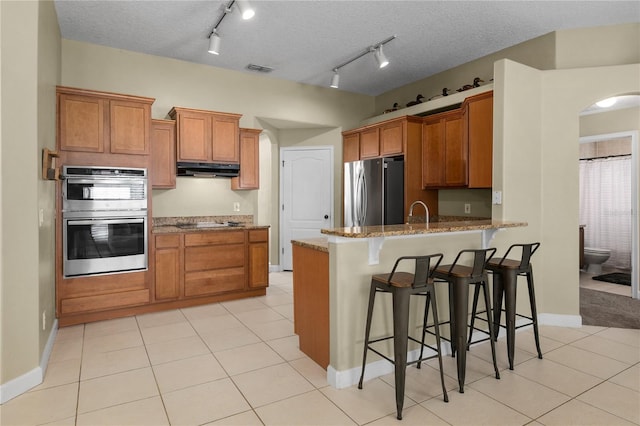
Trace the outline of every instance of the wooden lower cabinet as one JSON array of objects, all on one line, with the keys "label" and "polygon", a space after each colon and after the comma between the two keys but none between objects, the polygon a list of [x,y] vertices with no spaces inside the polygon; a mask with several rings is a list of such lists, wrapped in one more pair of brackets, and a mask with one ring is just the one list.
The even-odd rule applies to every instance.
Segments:
[{"label": "wooden lower cabinet", "polygon": [[293,244],[293,278],[294,300],[294,331],[299,337],[299,346],[302,351],[322,367],[326,369],[330,362],[329,343],[329,258],[328,252],[318,250]]},{"label": "wooden lower cabinet", "polygon": [[183,239],[182,235],[157,235],[155,238],[155,257],[154,261],[155,267],[155,300],[171,300],[178,299],[181,295],[182,274],[181,272],[183,263],[182,259],[183,243]]},{"label": "wooden lower cabinet", "polygon": [[260,230],[249,230],[248,257],[248,286],[252,288],[268,287],[269,260],[268,229],[262,229]]},{"label": "wooden lower cabinet", "polygon": [[60,326],[64,326],[164,310],[179,308],[255,296],[265,295],[268,284],[268,228],[248,229],[237,228],[212,231],[153,234],[149,271],[65,279],[59,276],[56,285],[57,314]]},{"label": "wooden lower cabinet", "polygon": [[185,234],[184,265],[184,275],[185,297],[213,294],[243,289],[245,284],[245,231],[234,231],[232,232],[206,232]]}]

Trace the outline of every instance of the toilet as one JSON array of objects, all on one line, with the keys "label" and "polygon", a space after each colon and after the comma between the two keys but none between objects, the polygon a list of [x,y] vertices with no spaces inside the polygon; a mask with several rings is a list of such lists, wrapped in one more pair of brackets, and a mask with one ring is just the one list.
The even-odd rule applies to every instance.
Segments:
[{"label": "toilet", "polygon": [[584,261],[587,266],[586,271],[589,273],[595,274],[597,275],[602,273],[602,264],[608,260],[610,256],[611,252],[609,249],[594,248],[584,247]]}]

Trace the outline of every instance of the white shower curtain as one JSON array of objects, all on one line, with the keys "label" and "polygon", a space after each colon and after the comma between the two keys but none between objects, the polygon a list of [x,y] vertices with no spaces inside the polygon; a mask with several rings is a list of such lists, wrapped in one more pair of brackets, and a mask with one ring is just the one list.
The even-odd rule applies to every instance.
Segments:
[{"label": "white shower curtain", "polygon": [[585,232],[585,246],[611,250],[611,257],[604,265],[622,269],[631,269],[631,234],[632,230],[631,201],[631,156],[624,156],[586,160],[580,160],[580,224],[586,225]]}]

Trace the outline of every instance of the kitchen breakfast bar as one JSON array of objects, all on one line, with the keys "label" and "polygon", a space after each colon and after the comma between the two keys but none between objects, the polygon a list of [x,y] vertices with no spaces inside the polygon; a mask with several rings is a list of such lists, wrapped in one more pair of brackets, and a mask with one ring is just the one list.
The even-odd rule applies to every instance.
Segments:
[{"label": "kitchen breakfast bar", "polygon": [[[443,264],[452,262],[458,252],[463,249],[476,249],[488,247],[496,232],[504,229],[528,226],[526,222],[502,221],[489,219],[473,220],[459,220],[455,218],[441,218],[430,223],[323,229],[324,238],[293,240],[294,327],[300,341],[300,349],[326,370],[329,384],[339,389],[357,384],[361,371],[367,307],[372,274],[390,273],[397,257],[440,253],[444,254]],[[392,335],[392,300],[381,298],[374,311],[371,328],[371,338]],[[371,354],[368,358],[365,380],[391,373],[394,367],[381,357]],[[410,301],[409,334],[417,335],[422,328],[423,298]],[[436,285],[440,323],[449,317],[447,285]],[[380,346],[383,353],[393,358],[393,340],[389,340],[387,346]],[[410,342],[408,357],[414,359],[419,345],[413,346]],[[449,327],[443,326],[440,332],[449,337]]]}]

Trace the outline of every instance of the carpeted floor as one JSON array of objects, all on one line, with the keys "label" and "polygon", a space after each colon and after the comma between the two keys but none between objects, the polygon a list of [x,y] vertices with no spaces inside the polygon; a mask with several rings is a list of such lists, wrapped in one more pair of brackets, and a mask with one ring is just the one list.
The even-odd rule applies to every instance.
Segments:
[{"label": "carpeted floor", "polygon": [[608,327],[640,329],[640,300],[624,296],[589,289],[580,287],[580,312],[582,319],[584,325],[591,325]]}]

